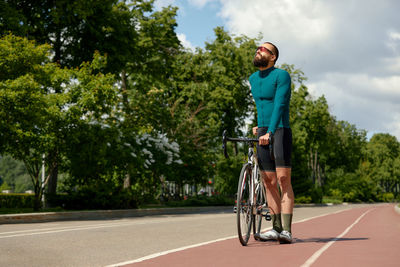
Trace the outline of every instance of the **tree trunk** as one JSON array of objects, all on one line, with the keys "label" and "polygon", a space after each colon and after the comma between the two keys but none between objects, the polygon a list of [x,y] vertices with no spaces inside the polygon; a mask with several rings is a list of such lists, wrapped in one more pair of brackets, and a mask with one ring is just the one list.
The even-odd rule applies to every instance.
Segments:
[{"label": "tree trunk", "polygon": [[58,178],[58,163],[55,163],[54,167],[51,171],[49,180],[47,186],[47,194],[56,194]]},{"label": "tree trunk", "polygon": [[125,189],[130,187],[131,186],[130,175],[128,172],[125,176],[123,187]]},{"label": "tree trunk", "polygon": [[127,84],[127,78],[126,71],[124,70],[122,70],[121,75],[121,88],[122,100],[124,108],[126,113],[130,113],[128,112],[130,108],[129,105],[128,93]]},{"label": "tree trunk", "polygon": [[54,47],[54,57],[53,61],[61,65],[61,34],[60,30],[57,30],[56,35],[56,36],[53,47]]},{"label": "tree trunk", "polygon": [[39,211],[41,209],[42,205],[42,195],[41,184],[39,182],[39,177],[37,177],[37,182],[34,186],[35,190],[35,194],[33,206],[34,211]]},{"label": "tree trunk", "polygon": [[314,167],[314,160],[312,148],[310,148],[309,161],[309,167],[311,174],[311,178],[313,182],[314,185],[315,183]]}]

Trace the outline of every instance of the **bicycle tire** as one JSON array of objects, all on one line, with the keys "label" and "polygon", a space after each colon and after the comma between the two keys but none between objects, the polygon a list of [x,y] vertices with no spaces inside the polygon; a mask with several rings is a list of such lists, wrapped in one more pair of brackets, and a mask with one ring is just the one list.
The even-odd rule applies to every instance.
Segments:
[{"label": "bicycle tire", "polygon": [[261,228],[263,216],[263,208],[266,203],[265,198],[265,190],[262,179],[260,176],[261,175],[259,171],[257,171],[258,175],[257,179],[258,181],[257,185],[255,187],[256,214],[254,215],[253,226],[253,235],[255,240],[258,240],[258,237],[261,232]]},{"label": "bicycle tire", "polygon": [[250,164],[247,163],[243,165],[239,178],[239,182],[238,185],[236,209],[237,213],[237,221],[238,235],[240,243],[244,246],[246,246],[249,240],[251,232],[251,228],[253,223],[254,218],[253,218],[250,194],[252,180],[251,179],[252,170]]}]

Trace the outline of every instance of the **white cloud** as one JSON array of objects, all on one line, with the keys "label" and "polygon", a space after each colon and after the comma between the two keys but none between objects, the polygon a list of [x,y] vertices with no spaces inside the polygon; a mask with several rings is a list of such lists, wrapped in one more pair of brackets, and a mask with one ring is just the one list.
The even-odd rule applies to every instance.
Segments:
[{"label": "white cloud", "polygon": [[320,80],[307,85],[311,94],[316,96],[324,94],[330,106],[330,112],[336,116],[338,120],[345,120],[355,125],[360,129],[364,129],[374,133],[381,132],[387,132],[396,136],[400,141],[400,109],[398,103],[400,103],[400,89],[397,88],[400,83],[400,76],[380,77],[370,77],[364,74],[354,74],[348,75],[341,73],[328,73]]},{"label": "white cloud", "polygon": [[400,32],[396,31],[397,30],[390,29],[388,32],[388,39],[386,43],[387,46],[391,49],[392,49],[395,54],[400,55]]},{"label": "white cloud", "polygon": [[193,51],[195,51],[196,48],[189,42],[191,41],[188,41],[186,35],[181,33],[178,33],[177,36],[179,40],[184,47]]},{"label": "white cloud", "polygon": [[396,57],[394,57],[382,59],[382,64],[385,70],[392,73],[400,73],[400,56]]},{"label": "white cloud", "polygon": [[266,38],[271,39],[283,40],[290,39],[299,42],[322,41],[327,39],[332,28],[331,17],[322,7],[322,1],[304,0],[299,0],[295,1],[287,0],[272,0],[268,1],[260,0],[247,1],[239,0],[221,0],[222,6],[220,16],[225,19],[228,27],[233,33],[244,33],[249,36],[256,37],[261,32]]},{"label": "white cloud", "polygon": [[375,0],[322,1],[310,0],[220,0],[221,8],[219,15],[224,19],[227,30],[238,35],[242,34],[252,37],[257,37],[260,32],[264,41],[270,41],[276,44],[280,50],[280,58],[277,64],[284,63],[294,64],[296,68],[302,69],[308,78],[306,84],[315,96],[325,95],[331,108],[331,112],[340,120],[346,120],[360,128],[373,132],[388,132],[396,136],[400,140],[400,84],[400,21],[397,14],[400,9],[400,1],[394,0],[381,0],[377,6]]}]

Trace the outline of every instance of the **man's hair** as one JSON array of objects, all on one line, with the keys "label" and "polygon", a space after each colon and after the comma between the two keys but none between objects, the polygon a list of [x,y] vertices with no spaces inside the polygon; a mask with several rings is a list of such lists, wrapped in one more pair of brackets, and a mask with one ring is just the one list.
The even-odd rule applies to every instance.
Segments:
[{"label": "man's hair", "polygon": [[272,51],[276,57],[275,61],[274,62],[275,64],[278,59],[279,55],[279,51],[278,49],[273,43],[269,42],[265,42],[264,44],[268,43],[269,44],[273,46],[273,50],[275,51]]}]

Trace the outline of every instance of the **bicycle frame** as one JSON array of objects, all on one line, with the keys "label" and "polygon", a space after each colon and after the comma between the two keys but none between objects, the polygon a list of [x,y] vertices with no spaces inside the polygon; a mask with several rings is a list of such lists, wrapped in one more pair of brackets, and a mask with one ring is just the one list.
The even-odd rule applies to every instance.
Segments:
[{"label": "bicycle frame", "polygon": [[251,167],[252,171],[251,178],[252,176],[251,183],[250,198],[250,202],[252,209],[252,215],[256,215],[257,213],[256,201],[256,197],[254,193],[256,189],[256,186],[259,186],[258,175],[258,164],[256,158],[254,154],[254,142],[249,142],[248,155],[248,163]]},{"label": "bicycle frame", "polygon": [[[234,208],[234,212],[237,213],[238,219],[238,225],[239,239],[242,245],[246,245],[248,241],[251,228],[253,228],[254,237],[257,241],[256,233],[258,236],[261,229],[261,221],[263,216],[267,221],[272,220],[268,208],[265,214],[263,213],[264,207],[268,206],[265,199],[266,193],[261,177],[260,179],[257,158],[255,152],[255,145],[258,141],[258,139],[244,138],[231,138],[226,136],[226,131],[223,132],[223,144],[224,154],[227,159],[229,157],[227,152],[226,145],[227,141],[238,142],[243,142],[248,144],[248,158],[242,169],[239,180],[240,183],[238,187],[237,200]],[[250,216],[250,225],[242,227],[241,214],[245,215],[245,220],[249,220],[246,216]],[[247,203],[245,207],[245,211],[243,214],[242,199],[244,195],[247,200]],[[246,182],[248,182],[248,198],[243,194]],[[246,171],[249,175],[248,179],[242,179],[246,175]],[[242,229],[250,232],[242,233]]]}]

